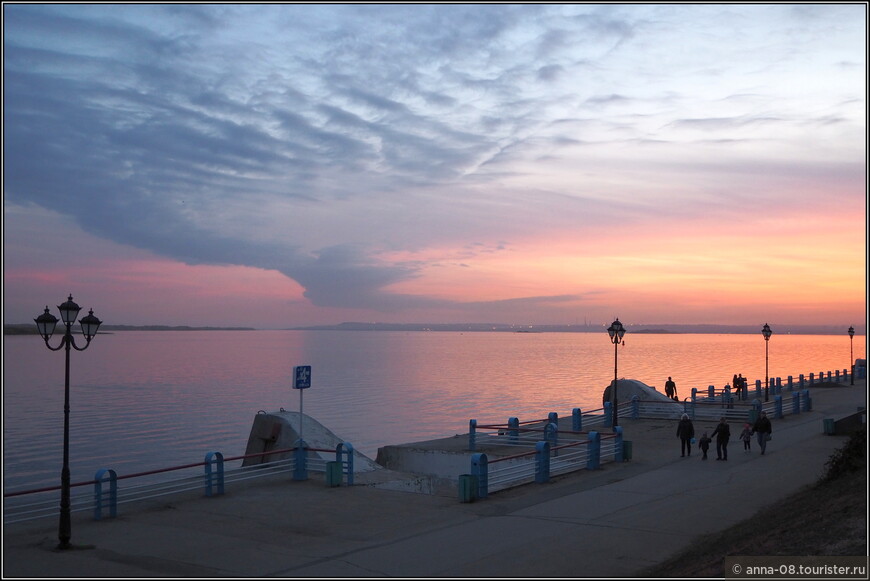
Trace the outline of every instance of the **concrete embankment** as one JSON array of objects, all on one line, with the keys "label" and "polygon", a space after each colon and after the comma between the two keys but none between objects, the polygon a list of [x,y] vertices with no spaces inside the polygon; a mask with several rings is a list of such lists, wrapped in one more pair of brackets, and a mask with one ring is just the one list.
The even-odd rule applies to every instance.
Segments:
[{"label": "concrete embankment", "polygon": [[[853,385],[834,385],[812,389],[812,410],[773,421],[774,436],[765,455],[745,452],[733,436],[727,462],[702,461],[698,452],[681,459],[674,421],[620,419],[627,439],[633,441],[633,460],[558,477],[545,484],[532,484],[496,493],[472,503],[460,503],[454,495],[412,494],[366,485],[327,487],[320,476],[298,483],[285,476],[233,486],[222,496],[206,498],[193,495],[155,499],[150,505],[124,509],[118,518],[92,522],[86,514],[74,514],[72,541],[79,549],[55,552],[57,522],[39,521],[4,527],[3,577],[69,578],[182,576],[303,577],[628,577],[683,550],[699,536],[726,528],[819,479],[828,458],[848,436],[824,434],[824,419],[844,419],[866,405],[866,379]],[[696,431],[711,430],[715,422],[696,422]]]}]

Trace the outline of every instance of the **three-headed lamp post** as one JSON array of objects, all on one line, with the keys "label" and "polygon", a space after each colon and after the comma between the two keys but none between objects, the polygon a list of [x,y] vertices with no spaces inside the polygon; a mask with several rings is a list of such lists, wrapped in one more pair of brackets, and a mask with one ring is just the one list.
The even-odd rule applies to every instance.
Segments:
[{"label": "three-headed lamp post", "polygon": [[615,347],[614,358],[614,379],[611,394],[613,420],[612,424],[614,428],[618,426],[618,415],[617,410],[618,406],[617,399],[618,360],[618,347],[622,340],[625,333],[625,329],[619,319],[617,318],[607,330],[610,338]]},{"label": "three-headed lamp post", "polygon": [[61,496],[59,530],[59,549],[68,549],[72,547],[70,542],[71,536],[70,474],[69,463],[69,418],[70,354],[71,348],[81,351],[86,350],[91,341],[96,334],[101,322],[93,313],[92,309],[80,321],[82,332],[86,342],[85,347],[79,347],[76,343],[72,333],[72,326],[75,322],[81,309],[72,299],[71,294],[66,302],[58,306],[65,329],[65,333],[57,347],[49,346],[49,341],[59,320],[51,314],[47,305],[44,313],[34,320],[46,346],[52,351],[65,350],[65,377],[63,466],[61,476]]},{"label": "three-headed lamp post", "polygon": [[849,326],[848,333],[850,337],[850,384],[854,386],[854,375],[855,367],[853,355],[853,339],[855,331],[853,326]]},{"label": "three-headed lamp post", "polygon": [[772,334],[772,331],[766,322],[763,327],[762,332],[765,342],[765,351],[766,355],[765,364],[765,402],[769,401],[769,370],[768,372],[769,352],[768,348],[769,346],[769,340]]}]

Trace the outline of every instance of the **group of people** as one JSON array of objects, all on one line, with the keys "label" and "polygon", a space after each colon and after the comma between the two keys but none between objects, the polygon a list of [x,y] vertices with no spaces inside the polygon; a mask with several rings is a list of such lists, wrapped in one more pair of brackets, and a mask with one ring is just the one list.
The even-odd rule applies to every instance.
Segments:
[{"label": "group of people", "polygon": [[[728,444],[730,440],[730,427],[725,417],[722,417],[710,436],[705,431],[697,443],[702,453],[702,460],[706,460],[709,448],[714,437],[716,444],[717,461],[728,461]],[[751,427],[747,421],[739,437],[744,442],[744,451],[751,452],[751,438],[755,434],[762,455],[765,454],[767,442],[771,439],[772,429],[771,423],[765,411],[761,411],[759,417]],[[678,424],[676,435],[681,441],[681,457],[690,456],[695,434],[693,423],[687,414],[683,414]]]},{"label": "group of people", "polygon": [[734,390],[735,397],[739,400],[746,399],[748,395],[747,386],[747,380],[743,377],[741,372],[741,374],[735,374],[732,379],[732,386]]}]

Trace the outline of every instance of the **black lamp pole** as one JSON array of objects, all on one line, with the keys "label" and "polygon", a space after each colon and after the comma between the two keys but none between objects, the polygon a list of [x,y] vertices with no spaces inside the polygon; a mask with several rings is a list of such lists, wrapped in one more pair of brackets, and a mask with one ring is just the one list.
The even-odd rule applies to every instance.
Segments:
[{"label": "black lamp pole", "polygon": [[772,331],[767,323],[765,323],[762,331],[765,341],[766,362],[765,363],[765,402],[769,401],[769,373],[768,369],[769,353],[768,349],[770,336],[772,335]]},{"label": "black lamp pole", "polygon": [[47,305],[43,314],[34,320],[47,348],[54,352],[65,348],[65,386],[64,409],[64,435],[63,466],[61,476],[61,495],[58,549],[71,549],[71,520],[69,452],[69,416],[70,354],[71,348],[81,351],[86,350],[92,339],[96,334],[101,322],[93,313],[92,308],[88,315],[82,318],[80,324],[87,344],[83,347],[78,347],[72,334],[72,326],[77,319],[80,308],[72,299],[71,294],[66,302],[58,306],[65,328],[65,332],[60,344],[56,347],[51,347],[48,342],[54,332],[58,319],[50,314]]},{"label": "black lamp pole", "polygon": [[607,330],[611,340],[615,346],[614,359],[614,378],[611,396],[612,405],[613,423],[614,428],[618,426],[618,413],[617,392],[618,370],[618,346],[621,342],[625,333],[625,329],[622,324],[617,318]]},{"label": "black lamp pole", "polygon": [[854,386],[854,374],[855,368],[853,354],[853,337],[855,332],[854,327],[850,326],[848,330],[848,333],[850,337],[850,384]]}]

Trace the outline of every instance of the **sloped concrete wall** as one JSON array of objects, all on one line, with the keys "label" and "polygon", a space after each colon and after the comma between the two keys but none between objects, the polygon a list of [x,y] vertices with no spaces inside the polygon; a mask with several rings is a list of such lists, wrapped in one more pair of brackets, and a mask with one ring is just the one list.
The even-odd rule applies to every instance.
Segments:
[{"label": "sloped concrete wall", "polygon": [[[255,415],[246,448],[245,455],[278,450],[292,449],[301,436],[309,448],[325,449],[334,451],[337,445],[344,441],[313,417],[293,411],[278,411],[280,412],[260,413]],[[362,472],[379,469],[377,464],[359,451],[354,450],[354,472]],[[283,452],[260,457],[246,458],[243,462],[243,466],[252,465],[289,458],[293,452]],[[311,455],[316,455],[327,461],[335,460],[334,452],[311,452]]]}]

